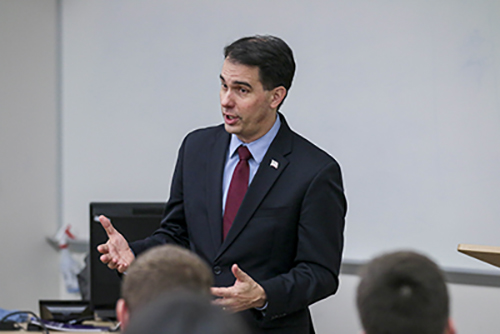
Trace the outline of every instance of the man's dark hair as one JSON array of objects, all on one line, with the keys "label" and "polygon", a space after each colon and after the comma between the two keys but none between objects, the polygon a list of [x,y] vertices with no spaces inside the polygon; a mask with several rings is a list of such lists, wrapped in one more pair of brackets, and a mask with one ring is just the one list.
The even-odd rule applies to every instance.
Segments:
[{"label": "man's dark hair", "polygon": [[224,48],[224,57],[232,62],[249,66],[255,66],[259,68],[259,78],[265,90],[271,90],[282,85],[288,92],[292,84],[295,71],[295,63],[292,50],[282,39],[274,36],[264,35],[265,36],[256,35],[258,36],[245,37],[238,40],[229,45]]},{"label": "man's dark hair", "polygon": [[362,270],[360,283],[357,290],[357,305],[364,331],[369,334],[443,334],[447,327],[449,316],[449,297],[447,287],[442,273],[438,266],[430,259],[418,253],[407,251],[400,251],[379,256],[368,263]]}]

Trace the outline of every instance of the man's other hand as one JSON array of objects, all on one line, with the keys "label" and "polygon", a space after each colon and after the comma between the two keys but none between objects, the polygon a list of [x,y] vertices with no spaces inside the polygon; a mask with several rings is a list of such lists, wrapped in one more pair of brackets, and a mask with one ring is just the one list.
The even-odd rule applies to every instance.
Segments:
[{"label": "man's other hand", "polygon": [[111,269],[116,269],[121,273],[125,272],[135,258],[134,254],[131,250],[127,241],[113,226],[108,218],[102,215],[98,219],[105,230],[109,240],[104,244],[98,245],[97,250],[102,254],[99,259]]},{"label": "man's other hand", "polygon": [[266,303],[267,298],[264,289],[247,274],[239,268],[237,264],[233,264],[231,270],[236,279],[235,284],[230,287],[215,287],[211,288],[211,294],[219,298],[214,299],[213,303],[220,306],[224,309],[229,311],[236,312],[242,311],[247,309],[263,307]]}]

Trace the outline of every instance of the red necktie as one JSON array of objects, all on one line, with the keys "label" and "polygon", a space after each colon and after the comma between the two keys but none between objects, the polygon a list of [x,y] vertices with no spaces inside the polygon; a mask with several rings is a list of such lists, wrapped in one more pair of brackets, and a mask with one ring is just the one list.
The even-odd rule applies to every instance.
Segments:
[{"label": "red necktie", "polygon": [[238,154],[240,159],[233,173],[227,196],[223,219],[223,237],[225,239],[237,213],[248,187],[249,177],[249,168],[248,159],[252,157],[247,147],[242,145],[238,147]]}]

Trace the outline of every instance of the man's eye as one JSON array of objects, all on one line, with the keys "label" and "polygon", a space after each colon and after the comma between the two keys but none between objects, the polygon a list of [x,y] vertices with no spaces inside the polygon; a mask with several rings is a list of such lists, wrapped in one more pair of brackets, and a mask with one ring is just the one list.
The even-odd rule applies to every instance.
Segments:
[{"label": "man's eye", "polygon": [[246,88],[240,88],[240,92],[245,94],[249,92],[248,91]]}]

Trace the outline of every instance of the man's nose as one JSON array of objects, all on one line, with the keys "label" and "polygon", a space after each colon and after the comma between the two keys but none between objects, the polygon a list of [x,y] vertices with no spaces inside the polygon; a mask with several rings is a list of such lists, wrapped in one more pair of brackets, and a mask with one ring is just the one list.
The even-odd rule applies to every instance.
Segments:
[{"label": "man's nose", "polygon": [[221,91],[220,96],[220,102],[222,107],[230,107],[234,106],[234,100],[232,94],[230,90],[226,90],[228,91]]}]

